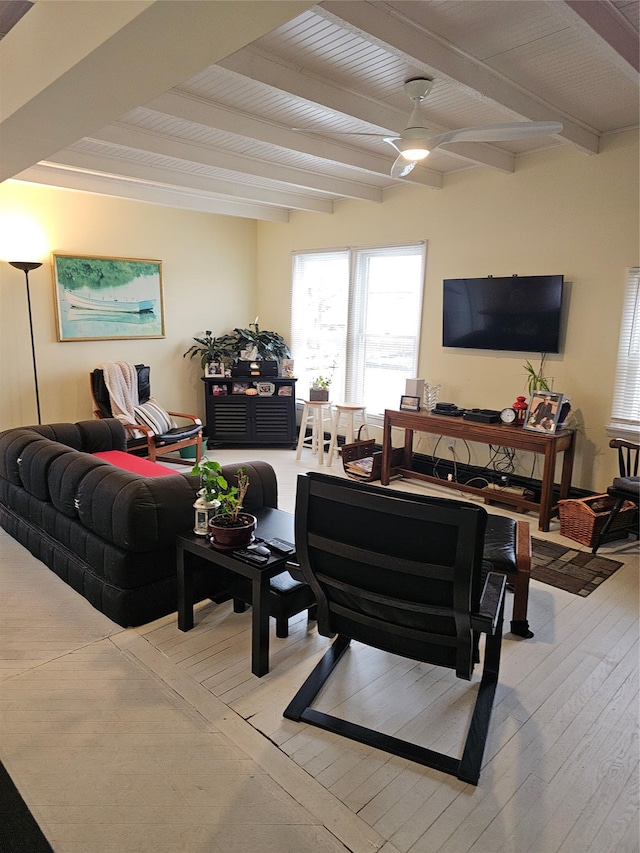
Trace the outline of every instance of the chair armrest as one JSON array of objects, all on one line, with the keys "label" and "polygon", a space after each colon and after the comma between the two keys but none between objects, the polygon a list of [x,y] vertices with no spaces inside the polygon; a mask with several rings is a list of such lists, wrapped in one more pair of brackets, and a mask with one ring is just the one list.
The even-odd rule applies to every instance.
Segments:
[{"label": "chair armrest", "polygon": [[193,421],[194,424],[198,425],[202,425],[202,422],[200,418],[192,414],[185,413],[174,411],[169,411],[168,409],[168,414],[174,417],[178,417]]},{"label": "chair armrest", "polygon": [[506,588],[506,579],[505,575],[493,572],[488,572],[480,602],[478,613],[471,614],[471,624],[473,629],[490,635],[495,633],[502,607]]}]

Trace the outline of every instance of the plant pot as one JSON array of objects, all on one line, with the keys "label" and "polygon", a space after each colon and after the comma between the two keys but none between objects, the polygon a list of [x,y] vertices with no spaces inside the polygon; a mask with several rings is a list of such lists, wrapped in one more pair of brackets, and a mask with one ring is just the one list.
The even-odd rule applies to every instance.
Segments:
[{"label": "plant pot", "polygon": [[309,401],[329,401],[329,388],[311,388],[309,391]]},{"label": "plant pot", "polygon": [[216,515],[209,522],[209,532],[213,546],[231,550],[246,547],[252,540],[254,531],[257,525],[257,519],[252,514],[240,512],[237,522],[232,522],[228,516],[222,515]]}]

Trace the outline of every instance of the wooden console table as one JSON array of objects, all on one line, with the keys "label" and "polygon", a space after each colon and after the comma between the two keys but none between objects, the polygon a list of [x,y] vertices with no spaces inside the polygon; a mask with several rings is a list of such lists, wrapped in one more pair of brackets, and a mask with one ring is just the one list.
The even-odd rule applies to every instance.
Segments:
[{"label": "wooden console table", "polygon": [[[555,467],[557,454],[563,452],[563,462],[559,496],[560,500],[568,497],[571,480],[575,447],[575,432],[570,430],[560,430],[552,435],[542,434],[516,426],[497,424],[487,424],[466,420],[462,418],[437,415],[427,411],[411,412],[406,411],[386,410],[384,416],[381,485],[388,485],[391,476],[399,474],[485,497],[485,502],[499,502],[515,506],[519,511],[530,510],[538,513],[539,521],[538,530],[548,531],[551,518],[557,514],[557,502],[553,502]],[[467,441],[506,447],[543,455],[544,459],[540,499],[539,503],[518,494],[503,492],[498,496],[496,491],[446,480],[412,470],[413,448],[413,435],[415,431],[450,437]],[[392,431],[393,427],[405,430],[403,462],[401,466],[391,467]]]}]

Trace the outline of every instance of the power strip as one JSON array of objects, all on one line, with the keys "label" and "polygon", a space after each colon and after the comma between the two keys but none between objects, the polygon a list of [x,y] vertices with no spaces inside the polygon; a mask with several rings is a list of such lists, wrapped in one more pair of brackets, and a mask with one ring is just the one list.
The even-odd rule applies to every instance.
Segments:
[{"label": "power strip", "polygon": [[503,486],[499,484],[491,483],[485,487],[488,489],[504,493],[516,495],[523,497],[526,495],[532,495],[531,492],[523,487],[517,486]]}]

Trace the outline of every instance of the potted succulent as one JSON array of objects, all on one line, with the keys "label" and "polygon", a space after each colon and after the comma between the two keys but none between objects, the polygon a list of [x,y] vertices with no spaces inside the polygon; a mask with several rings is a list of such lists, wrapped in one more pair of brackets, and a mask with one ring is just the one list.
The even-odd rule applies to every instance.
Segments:
[{"label": "potted succulent", "polygon": [[189,358],[193,358],[197,356],[200,360],[201,367],[204,371],[208,364],[215,363],[228,363],[234,360],[236,356],[236,340],[233,335],[227,334],[217,337],[209,330],[205,330],[200,336],[194,336],[195,343],[183,354],[183,358],[189,356]]},{"label": "potted succulent", "polygon": [[231,550],[247,546],[252,540],[257,521],[254,515],[242,511],[242,504],[249,486],[249,479],[246,468],[242,467],[236,470],[237,486],[231,486],[223,476],[221,466],[216,461],[207,461],[205,468],[207,472],[206,477],[213,484],[213,488],[216,492],[216,498],[219,503],[208,522],[208,531],[211,538],[211,544],[215,547]]}]

